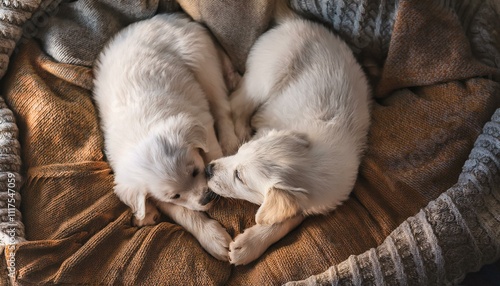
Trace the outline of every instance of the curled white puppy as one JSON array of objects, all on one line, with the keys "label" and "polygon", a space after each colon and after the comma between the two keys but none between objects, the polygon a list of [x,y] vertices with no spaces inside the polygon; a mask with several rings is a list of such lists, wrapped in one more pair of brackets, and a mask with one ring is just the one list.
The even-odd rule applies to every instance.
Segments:
[{"label": "curled white puppy", "polygon": [[253,47],[247,61],[247,70],[238,89],[231,95],[231,104],[236,132],[243,141],[248,138],[252,129],[256,130],[256,135],[248,142],[242,145],[235,155],[215,160],[205,169],[209,179],[208,186],[219,195],[245,200],[261,205],[256,215],[257,224],[238,235],[230,245],[230,262],[237,265],[249,263],[259,257],[269,246],[277,241],[303,221],[305,215],[325,214],[334,209],[348,198],[356,179],[361,156],[366,143],[370,120],[370,91],[366,77],[346,43],[320,24],[300,19],[289,19],[264,34]]},{"label": "curled white puppy", "polygon": [[[156,224],[160,216],[157,207],[195,236],[203,247],[216,258],[227,261],[227,249],[231,238],[222,226],[202,212],[210,208],[216,195],[208,189],[204,171],[205,163],[223,156],[221,146],[230,149],[237,148],[238,140],[234,132],[222,69],[220,54],[206,28],[179,14],[173,15],[162,15],[130,25],[114,37],[100,55],[95,69],[94,98],[99,111],[105,143],[105,153],[115,175],[115,194],[134,211],[134,224],[138,226]],[[217,141],[214,123],[221,143]]]}]

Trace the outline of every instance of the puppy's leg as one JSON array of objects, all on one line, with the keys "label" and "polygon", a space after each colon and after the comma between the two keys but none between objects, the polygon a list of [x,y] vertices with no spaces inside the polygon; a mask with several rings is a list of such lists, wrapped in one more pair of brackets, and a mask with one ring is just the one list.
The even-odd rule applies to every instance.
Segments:
[{"label": "puppy's leg", "polygon": [[230,97],[230,101],[235,131],[241,143],[246,141],[252,136],[252,127],[258,130],[262,126],[251,126],[251,121],[252,117],[259,107],[266,103],[276,92],[276,87],[279,76],[277,74],[287,72],[281,70],[275,71],[276,67],[270,66],[266,66],[265,61],[258,59],[252,59],[253,57],[249,56],[248,69],[246,73],[241,80],[239,86]]},{"label": "puppy's leg", "polygon": [[282,223],[271,225],[261,225],[257,224],[247,229],[236,237],[234,241],[230,243],[230,250],[229,255],[230,263],[236,265],[244,265],[253,261],[262,255],[266,250],[270,246],[282,238],[301,223],[305,218],[301,215],[283,221]]},{"label": "puppy's leg", "polygon": [[[147,198],[147,193],[143,190],[133,189],[129,188],[125,185],[117,183],[114,190],[119,199],[128,206],[129,206],[134,214],[132,220],[132,225],[141,227],[148,225],[154,225],[158,223],[160,218],[160,214],[155,205],[150,198]],[[115,178],[115,182],[121,182],[117,175]]]},{"label": "puppy's leg", "polygon": [[229,57],[224,51],[221,46],[216,44],[218,53],[222,63],[222,67],[224,80],[228,91],[231,93],[235,90],[239,83],[241,79],[241,76],[235,68],[231,61]]},{"label": "puppy's leg", "polygon": [[252,129],[250,123],[251,117],[255,111],[258,107],[260,103],[252,99],[249,88],[245,82],[245,75],[241,81],[239,86],[231,96],[230,101],[235,131],[240,143],[243,143],[249,140],[252,134]]},{"label": "puppy's leg", "polygon": [[144,219],[139,220],[135,215],[133,216],[132,223],[134,226],[143,227],[141,226],[155,225],[159,222],[160,218],[160,214],[157,208],[153,203],[148,200],[146,200],[145,205],[145,215]]},{"label": "puppy's leg", "polygon": [[228,261],[228,253],[229,243],[233,240],[227,232],[225,228],[218,222],[210,218],[203,212],[195,211],[176,205],[168,203],[159,202],[158,205],[159,209],[177,223],[183,227],[195,237],[206,251],[219,260]]},{"label": "puppy's leg", "polygon": [[206,95],[210,106],[210,110],[215,120],[215,126],[222,151],[225,155],[234,154],[239,146],[231,116],[231,111],[228,96],[228,94],[222,71],[222,64],[215,49],[206,53],[207,56],[202,59],[198,66],[194,68],[195,75]]},{"label": "puppy's leg", "polygon": [[222,157],[223,153],[220,146],[218,141],[216,135],[214,128],[210,126],[207,131],[207,139],[209,151],[207,154],[206,152],[203,158],[204,158],[205,164],[207,164],[214,160],[215,160]]}]

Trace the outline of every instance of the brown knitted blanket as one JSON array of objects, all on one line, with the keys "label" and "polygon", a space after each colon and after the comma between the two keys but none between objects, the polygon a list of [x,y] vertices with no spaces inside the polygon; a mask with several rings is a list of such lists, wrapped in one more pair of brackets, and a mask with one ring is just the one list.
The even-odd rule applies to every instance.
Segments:
[{"label": "brown knitted blanket", "polygon": [[[4,249],[6,259],[0,262],[1,283],[8,283],[10,257],[15,256],[13,280],[22,285],[60,284],[149,285],[275,285],[308,278],[307,283],[435,285],[459,282],[464,274],[500,257],[499,217],[486,222],[476,217],[467,220],[472,208],[488,207],[489,213],[500,213],[500,135],[499,114],[494,118],[488,139],[480,147],[484,149],[484,172],[491,175],[469,182],[471,176],[476,178],[471,161],[463,167],[477,139],[500,103],[500,20],[492,2],[413,0],[391,1],[335,1],[291,0],[292,7],[304,16],[324,23],[348,42],[362,63],[370,63],[383,72],[370,74],[374,87],[373,123],[370,132],[369,145],[351,199],[329,215],[311,217],[250,265],[235,267],[210,257],[190,234],[166,218],[156,226],[137,228],[130,225],[131,212],[113,193],[113,174],[103,154],[103,140],[95,107],[91,98],[93,60],[109,37],[129,23],[150,17],[156,13],[176,11],[180,7],[170,1],[80,1],[65,3],[31,0],[31,5],[1,6],[0,12],[10,11],[11,25],[32,24],[38,29],[36,33],[24,33],[16,54],[10,59],[9,70],[2,80],[1,95],[14,115],[19,131],[22,167],[9,165],[0,172],[10,171],[23,178],[21,213],[24,227],[17,225],[17,235],[28,240]],[[270,26],[272,14],[272,1],[223,1],[179,0],[180,6],[195,19],[207,25],[226,50],[239,70],[243,72],[246,56],[254,40]],[[222,200],[208,214],[223,224],[233,237],[254,223],[256,205],[236,200]],[[462,171],[460,190],[475,187],[473,195],[451,195]],[[43,23],[26,19],[44,9],[48,16]],[[467,261],[452,256],[457,248],[474,259]],[[19,10],[25,17],[17,23],[13,20]],[[491,197],[483,204],[482,192]],[[477,240],[481,234],[490,239]]]}]

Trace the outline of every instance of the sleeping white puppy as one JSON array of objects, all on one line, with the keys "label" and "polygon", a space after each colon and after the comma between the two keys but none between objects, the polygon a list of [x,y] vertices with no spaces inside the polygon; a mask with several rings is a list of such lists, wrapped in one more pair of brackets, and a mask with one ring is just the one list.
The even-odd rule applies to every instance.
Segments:
[{"label": "sleeping white puppy", "polygon": [[300,19],[289,19],[264,34],[253,47],[247,61],[247,70],[238,88],[231,97],[231,104],[236,131],[243,140],[249,137],[252,126],[257,132],[254,138],[242,145],[235,155],[215,160],[205,169],[209,179],[208,186],[219,195],[245,200],[260,205],[256,217],[256,224],[237,236],[230,246],[230,262],[236,265],[246,264],[256,259],[272,244],[279,240],[303,221],[305,215],[325,214],[334,209],[348,198],[356,179],[361,156],[366,142],[370,119],[370,92],[367,79],[348,46],[339,38],[319,24]]},{"label": "sleeping white puppy", "polygon": [[[207,30],[200,25],[179,14],[173,15],[162,15],[130,25],[114,37],[99,56],[95,72],[94,98],[99,111],[105,141],[105,152],[115,175],[115,194],[134,211],[134,224],[138,226],[157,224],[160,215],[155,205],[164,213],[195,236],[203,247],[216,258],[227,261],[227,250],[231,237],[221,225],[203,212],[210,208],[216,195],[208,189],[204,171],[206,163],[222,156],[221,146],[228,150],[237,149],[238,139],[234,132],[219,53]],[[217,141],[213,114],[221,145]]]}]

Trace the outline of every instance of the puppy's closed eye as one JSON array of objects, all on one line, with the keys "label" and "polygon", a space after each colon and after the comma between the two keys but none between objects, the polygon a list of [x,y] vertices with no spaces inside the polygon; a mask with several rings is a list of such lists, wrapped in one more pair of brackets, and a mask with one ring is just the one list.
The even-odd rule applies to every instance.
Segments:
[{"label": "puppy's closed eye", "polygon": [[239,181],[244,184],[245,184],[245,183],[242,178],[241,173],[240,174],[239,170],[236,169],[234,172],[234,177]]}]

